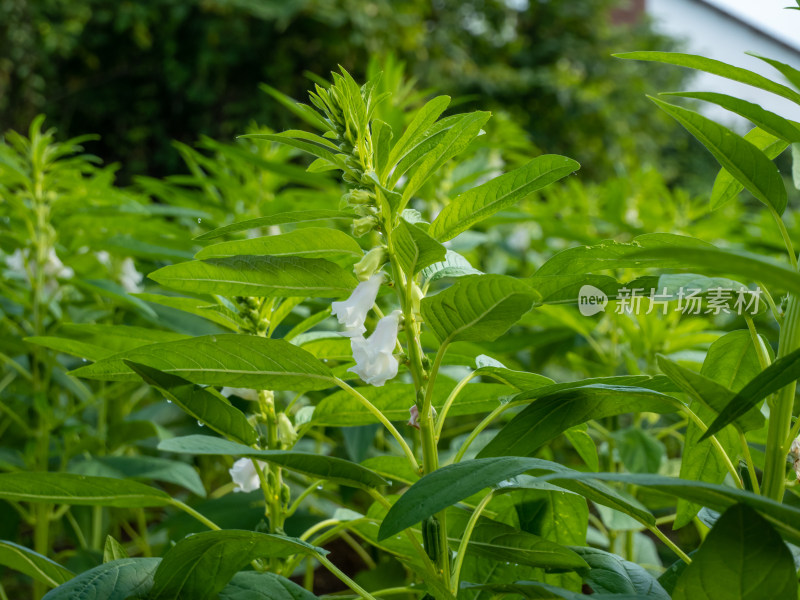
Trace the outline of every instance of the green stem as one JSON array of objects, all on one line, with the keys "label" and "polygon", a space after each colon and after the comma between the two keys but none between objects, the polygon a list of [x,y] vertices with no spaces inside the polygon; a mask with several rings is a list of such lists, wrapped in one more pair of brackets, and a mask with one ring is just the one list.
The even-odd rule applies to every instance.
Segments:
[{"label": "green stem", "polygon": [[489,492],[481,501],[471,515],[462,536],[454,562],[453,571],[450,588],[453,595],[457,594],[461,568],[467,551],[469,540],[481,514],[493,496],[493,492]]},{"label": "green stem", "polygon": [[760,489],[754,466],[748,444],[747,440],[743,432],[739,431],[739,436],[742,448],[742,450],[750,477],[753,488],[753,490],[756,494],[760,494]]},{"label": "green stem", "polygon": [[315,554],[316,559],[339,579],[360,596],[368,600],[375,600],[374,596],[365,590],[350,578],[324,556],[320,554]]},{"label": "green stem", "polygon": [[774,208],[770,207],[770,211],[773,216],[780,231],[782,237],[793,269],[797,271],[798,265],[797,259],[791,239],[784,223],[781,217]]},{"label": "green stem", "polygon": [[400,445],[415,472],[419,471],[419,465],[414,454],[402,436],[384,414],[359,392],[342,380],[335,376],[334,380],[337,385],[349,393],[361,402],[362,405],[382,423]]},{"label": "green stem", "polygon": [[210,529],[217,531],[222,529],[212,521],[191,507],[181,501],[171,497],[169,504],[186,513],[205,525]]},{"label": "green stem", "polygon": [[[794,381],[773,395],[768,401],[770,408],[770,415],[767,435],[766,452],[762,488],[764,495],[777,501],[782,502],[785,486],[786,459],[791,441],[790,436],[792,429],[791,421],[793,412],[796,383]],[[800,303],[795,295],[791,295],[782,324],[776,360],[785,356],[800,346]]]},{"label": "green stem", "polygon": [[640,522],[657,537],[688,565],[692,562],[691,558],[669,539],[657,526],[641,521]]},{"label": "green stem", "polygon": [[[743,490],[743,485],[736,469],[727,453],[721,445],[716,436],[712,435],[709,439],[719,454],[733,478],[737,486]],[[702,420],[687,406],[679,402],[677,404],[680,410],[695,423],[704,434],[708,428]]]},{"label": "green stem", "polygon": [[476,375],[475,370],[473,372],[464,377],[455,387],[450,394],[445,402],[439,415],[436,420],[435,437],[437,443],[440,439],[446,416],[459,393],[461,392],[465,385],[471,381]]}]

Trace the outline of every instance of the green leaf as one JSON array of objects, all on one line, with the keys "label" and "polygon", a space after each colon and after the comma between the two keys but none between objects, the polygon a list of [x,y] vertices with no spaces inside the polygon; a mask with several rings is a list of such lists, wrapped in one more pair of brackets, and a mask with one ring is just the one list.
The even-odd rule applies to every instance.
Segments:
[{"label": "green leaf", "polygon": [[589,564],[589,571],[585,579],[588,584],[596,593],[601,594],[607,593],[616,595],[629,594],[636,594],[641,598],[650,598],[656,600],[670,600],[670,596],[653,575],[637,564],[623,559],[617,555],[595,548],[584,547],[572,549]]},{"label": "green leaf", "polygon": [[390,169],[417,144],[421,141],[430,128],[449,105],[451,98],[444,95],[436,97],[429,101],[416,112],[413,118],[391,150],[385,166]]},{"label": "green leaf", "polygon": [[[755,52],[748,52],[746,53],[765,62],[773,67],[777,70],[796,88],[800,89],[800,71],[788,65],[771,58],[763,56]],[[788,7],[796,10],[800,10],[798,7]]]},{"label": "green leaf", "polygon": [[0,540],[0,565],[4,566],[24,574],[50,587],[56,587],[68,581],[74,577],[74,573],[48,558],[29,549],[9,541]]},{"label": "green leaf", "polygon": [[306,258],[323,258],[333,260],[342,257],[350,259],[362,256],[363,252],[357,242],[350,236],[336,229],[316,227],[308,227],[277,235],[224,242],[204,248],[195,255],[196,259],[221,258],[242,255],[296,256]]},{"label": "green leaf", "polygon": [[476,111],[476,112],[460,115],[460,119],[448,130],[439,143],[428,152],[414,171],[404,189],[402,198],[404,204],[414,195],[431,175],[437,171],[449,160],[464,150],[478,135],[483,125],[487,122],[491,115],[489,112]]},{"label": "green leaf", "polygon": [[666,454],[666,450],[663,443],[655,439],[639,426],[617,430],[612,433],[621,460],[626,470],[633,473],[657,473]]},{"label": "green leaf", "polygon": [[791,121],[763,108],[759,105],[729,95],[710,92],[672,92],[661,95],[678,96],[707,101],[718,105],[749,120],[756,126],[769,133],[790,143],[795,142],[800,142],[800,129]]},{"label": "green leaf", "polygon": [[[732,175],[726,169],[722,168],[715,179],[710,198],[711,210],[716,210],[735,198],[745,187]],[[783,152],[788,147],[788,143],[758,128],[754,128],[745,135],[744,139],[754,145],[766,155],[768,159],[773,160]]]},{"label": "green leaf", "polygon": [[536,292],[526,284],[511,277],[500,275],[473,275],[459,278],[455,284],[434,296],[424,298],[421,303],[421,311],[424,319],[442,343],[447,344],[456,341],[493,341],[504,333],[526,313],[530,310],[537,296]]},{"label": "green leaf", "polygon": [[463,122],[465,115],[461,114],[456,114],[448,117],[444,117],[433,125],[422,139],[412,146],[400,160],[392,171],[388,183],[388,187],[392,189],[395,187],[400,179],[408,170],[420,165],[426,156],[438,145],[448,132],[458,125]]},{"label": "green leaf", "polygon": [[[378,539],[383,540],[398,533],[432,515],[469,497],[485,488],[493,486],[528,471],[552,474],[548,479],[557,480],[561,474],[570,475],[564,479],[570,490],[580,494],[593,501],[636,515],[641,521],[654,522],[652,515],[640,505],[630,504],[622,497],[606,486],[571,486],[568,480],[578,478],[582,474],[552,462],[529,457],[499,457],[466,461],[446,466],[426,475],[409,488],[392,507],[381,524]],[[504,483],[498,490],[509,492],[521,488],[513,483]],[[555,482],[560,488],[561,482]]]},{"label": "green leaf", "polygon": [[288,297],[298,296],[309,297],[338,298],[349,295],[358,283],[351,272],[334,263],[323,259],[288,256],[232,256],[224,258],[214,258],[201,261],[191,261],[163,267],[148,275],[151,279],[167,287],[187,292],[216,294],[230,296]]},{"label": "green leaf", "polygon": [[708,149],[721,165],[758,199],[767,206],[775,210],[779,215],[784,212],[787,202],[787,193],[781,176],[776,166],[754,145],[725,127],[695,112],[651,97],[654,102],[682,125]]},{"label": "green leaf", "polygon": [[[335,167],[352,174],[351,170],[346,167],[343,156],[336,147],[329,143],[324,138],[296,130],[292,130],[276,134],[245,134],[237,137],[269,141],[288,145],[303,151],[328,162]],[[300,134],[305,134],[304,139],[300,139]],[[322,142],[318,141],[317,138],[326,141]]]},{"label": "green leaf", "polygon": [[85,476],[68,473],[42,472],[14,472],[0,474],[0,499],[22,502],[47,502],[77,505],[121,507],[127,508],[168,506],[172,500],[171,496],[161,490],[133,481],[110,478]]},{"label": "green leaf", "polygon": [[405,272],[412,276],[422,269],[445,259],[446,249],[441,244],[421,229],[401,219],[399,225],[394,229],[393,234],[395,249],[398,261]]},{"label": "green leaf", "polygon": [[640,51],[616,54],[617,58],[659,62],[695,69],[753,86],[778,95],[800,104],[800,94],[785,86],[777,83],[763,76],[743,68],[733,66],[720,61],[696,55],[654,51]]},{"label": "green leaf", "polygon": [[443,278],[453,278],[462,277],[467,275],[482,274],[482,272],[476,269],[461,255],[447,248],[445,256],[443,261],[435,263],[423,269],[422,272],[423,280],[428,283],[436,281]]},{"label": "green leaf", "polygon": [[259,389],[305,391],[325,389],[335,384],[333,376],[327,367],[309,353],[283,340],[268,339],[258,336],[235,334],[221,334],[150,345],[119,354],[71,372],[76,377],[109,381],[136,381],[139,377],[123,362],[128,361],[157,369],[163,372],[186,378],[194,383]]},{"label": "green leaf", "polygon": [[759,402],[768,396],[796,380],[800,375],[800,348],[791,353],[778,359],[765,369],[736,394],[734,398],[729,402],[710,426],[701,439],[706,439],[740,416],[746,413]]},{"label": "green leaf", "polygon": [[177,296],[168,296],[156,294],[144,293],[136,293],[135,296],[139,299],[159,305],[168,307],[201,317],[235,332],[239,330],[239,325],[235,318],[217,311],[218,305],[215,301],[196,298],[189,298]]},{"label": "green leaf", "polygon": [[130,558],[126,550],[115,538],[108,534],[104,545],[103,562],[107,563],[112,561]]},{"label": "green leaf", "polygon": [[727,600],[733,598],[744,600],[759,600],[765,598],[772,600],[797,600],[798,586],[792,555],[777,533],[757,512],[745,505],[738,504],[731,507],[720,517],[687,567],[679,577],[672,595],[673,600]]},{"label": "green leaf", "polygon": [[323,131],[327,131],[331,130],[330,124],[324,119],[317,112],[307,105],[297,101],[287,95],[264,83],[258,87],[265,92],[294,114],[309,124]]},{"label": "green leaf", "polygon": [[390,151],[390,146],[393,136],[393,132],[391,126],[385,122],[379,119],[374,119],[371,123],[371,131],[373,143],[373,162],[376,171],[380,178],[384,175]]},{"label": "green leaf", "polygon": [[161,481],[179,485],[199,496],[205,497],[206,493],[202,482],[196,470],[191,465],[159,457],[143,456],[99,456],[71,463],[68,472],[83,475],[128,479]]},{"label": "green leaf", "polygon": [[682,261],[670,259],[670,252],[676,248],[687,248],[693,250],[701,248],[715,248],[710,243],[694,238],[672,234],[658,233],[637,236],[630,244],[607,240],[592,246],[579,246],[561,251],[548,260],[539,268],[531,279],[532,285],[537,286],[539,278],[555,276],[578,275],[613,269],[642,267],[642,263],[633,257],[644,249],[665,249],[662,260],[657,266],[668,268],[680,268]]},{"label": "green leaf", "polygon": [[[668,359],[662,355],[657,355],[657,361],[660,369],[685,393],[702,403],[714,411],[714,415],[723,411],[736,394],[712,379],[682,366],[675,362]],[[764,425],[765,418],[757,408],[753,407],[735,419],[736,425],[744,431],[759,429]]]},{"label": "green leaf", "polygon": [[160,558],[126,558],[105,563],[83,572],[64,584],[52,590],[45,595],[42,600],[71,600],[84,599],[125,600],[142,596],[148,593],[152,586],[154,574],[161,560]]},{"label": "green leaf", "polygon": [[157,342],[187,339],[189,336],[167,331],[119,325],[81,324],[66,324],[59,330],[65,337],[37,336],[24,338],[24,341],[36,344],[50,349],[95,361],[112,355],[118,352],[135,348]]},{"label": "green leaf", "polygon": [[573,447],[589,468],[591,471],[599,471],[599,459],[595,442],[588,433],[586,424],[581,424],[565,431],[565,435]]},{"label": "green leaf", "polygon": [[677,401],[668,395],[643,388],[595,384],[567,390],[540,397],[507,423],[478,454],[478,458],[507,455],[520,456],[529,456],[543,445],[568,429],[586,421],[626,413],[648,411],[662,414],[674,412]]},{"label": "green leaf", "polygon": [[515,388],[521,391],[528,391],[541,388],[556,383],[551,379],[539,374],[522,371],[516,371],[507,368],[483,355],[476,357],[476,362],[478,367],[474,372],[474,376],[488,377]]},{"label": "green leaf", "polygon": [[320,209],[315,210],[280,213],[231,224],[207,232],[194,238],[199,241],[204,241],[218,238],[230,234],[252,229],[287,224],[302,224],[323,221],[332,221],[341,220],[352,221],[355,215],[351,213],[333,210]]},{"label": "green leaf", "polygon": [[747,505],[757,511],[788,541],[794,544],[800,543],[800,509],[750,492],[726,486],[697,481],[690,481],[676,478],[647,474],[601,473],[580,473],[573,471],[569,473],[557,473],[539,476],[539,481],[555,483],[562,487],[567,480],[588,480],[620,482],[658,491],[691,501],[711,509],[721,512],[738,503]]},{"label": "green leaf", "polygon": [[[566,571],[586,568],[586,563],[575,552],[557,543],[482,516],[476,524],[468,543],[467,552],[476,554],[486,559],[497,561],[508,561],[535,567],[541,567],[551,571]],[[448,536],[453,538],[450,544],[453,549],[457,549],[470,516],[466,511],[450,511],[447,516]]]},{"label": "green leaf", "polygon": [[774,285],[779,288],[790,292],[800,294],[800,274],[778,262],[769,258],[747,253],[713,248],[663,247],[653,247],[631,252],[628,257],[631,261],[635,261],[640,268],[653,267],[678,269],[686,271],[696,268],[702,268],[706,271],[741,276],[752,280]]},{"label": "green leaf", "polygon": [[220,434],[234,439],[248,445],[254,444],[258,438],[258,434],[243,413],[213,391],[199,386],[175,375],[164,373],[148,366],[125,361],[126,365],[136,373],[147,383],[155,387],[192,417]]},{"label": "green leaf", "polygon": [[382,478],[372,471],[362,466],[343,459],[310,453],[280,450],[259,450],[219,438],[201,435],[191,435],[162,441],[158,446],[160,450],[184,454],[201,455],[219,455],[251,458],[278,465],[309,476],[333,481],[355,487],[367,487],[372,488],[387,484]]},{"label": "green leaf", "polygon": [[430,229],[430,235],[441,241],[448,240],[499,211],[514,205],[530,194],[578,170],[581,166],[575,161],[559,155],[543,155],[534,159],[522,167],[493,179],[462,194],[453,200],[444,208],[433,222]]},{"label": "green leaf", "polygon": [[[738,392],[751,380],[761,372],[761,365],[749,330],[743,329],[729,332],[716,340],[708,349],[700,373],[704,376],[717,382],[729,389]],[[766,339],[760,335],[760,343],[772,360],[772,350]]]},{"label": "green leaf", "polygon": [[791,152],[792,152],[792,175],[794,187],[800,191],[800,144],[793,144]]},{"label": "green leaf", "polygon": [[239,570],[256,558],[281,558],[300,553],[308,555],[325,554],[324,550],[312,546],[298,539],[272,534],[233,530],[223,530],[197,533],[180,541],[166,552],[155,574],[151,597],[155,600],[177,600],[182,597],[194,600],[210,600],[215,598]]},{"label": "green leaf", "polygon": [[219,594],[219,600],[316,600],[316,596],[292,581],[274,573],[262,572],[243,571],[234,575],[231,580]]}]

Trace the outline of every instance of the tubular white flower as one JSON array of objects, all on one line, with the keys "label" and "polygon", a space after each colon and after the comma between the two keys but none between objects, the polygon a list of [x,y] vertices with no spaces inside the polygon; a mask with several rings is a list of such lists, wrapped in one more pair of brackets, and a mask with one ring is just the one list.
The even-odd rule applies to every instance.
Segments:
[{"label": "tubular white flower", "polygon": [[384,385],[386,381],[395,377],[398,370],[398,361],[393,355],[397,339],[398,328],[401,311],[396,310],[379,321],[372,335],[366,339],[362,336],[351,338],[351,348],[357,365],[347,370],[357,374],[365,383],[379,387]]},{"label": "tubular white flower", "polygon": [[[233,492],[251,492],[260,488],[260,481],[252,460],[248,458],[243,458],[236,461],[231,469],[229,469],[229,473],[233,481],[236,485]],[[258,461],[259,467],[263,470],[267,465],[263,461]]]},{"label": "tubular white flower", "polygon": [[346,329],[342,334],[348,337],[361,336],[366,330],[364,324],[367,315],[373,306],[383,279],[383,273],[378,272],[366,281],[359,283],[348,299],[344,301],[332,302],[332,312]]},{"label": "tubular white flower", "polygon": [[142,291],[141,284],[144,275],[135,269],[135,264],[131,258],[127,257],[122,261],[120,269],[120,283],[127,293],[137,293]]}]

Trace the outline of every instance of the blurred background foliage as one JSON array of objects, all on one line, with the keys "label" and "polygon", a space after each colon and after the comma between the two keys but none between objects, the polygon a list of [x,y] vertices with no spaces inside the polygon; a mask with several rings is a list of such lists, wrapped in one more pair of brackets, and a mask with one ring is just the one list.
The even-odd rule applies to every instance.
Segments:
[{"label": "blurred background foliage", "polygon": [[34,116],[43,112],[63,136],[102,131],[102,139],[90,148],[106,161],[122,161],[119,182],[128,183],[134,173],[158,177],[183,171],[181,154],[172,146],[174,140],[189,144],[202,135],[225,140],[245,131],[252,122],[278,130],[295,125],[290,114],[257,88],[263,82],[304,101],[311,73],[325,75],[340,64],[363,81],[370,57],[395,56],[423,88],[430,86],[472,107],[505,111],[526,131],[538,150],[569,155],[583,164],[582,176],[595,179],[623,174],[640,165],[656,164],[669,182],[687,165],[696,163],[699,148],[652,108],[645,92],[681,88],[681,72],[614,59],[611,53],[634,49],[675,50],[675,42],[655,33],[647,22],[630,23],[620,16],[626,0],[133,0],[109,3],[103,0],[0,0],[0,68],[0,129],[24,131]]}]

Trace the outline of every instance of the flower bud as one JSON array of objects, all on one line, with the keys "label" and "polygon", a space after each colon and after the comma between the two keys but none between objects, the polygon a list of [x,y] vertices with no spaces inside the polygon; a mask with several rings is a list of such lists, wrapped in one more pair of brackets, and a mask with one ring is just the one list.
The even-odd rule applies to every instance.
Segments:
[{"label": "flower bud", "polygon": [[354,271],[359,281],[366,281],[379,270],[385,261],[386,253],[384,247],[380,246],[369,251],[354,267]]},{"label": "flower bud", "polygon": [[288,416],[283,412],[277,414],[277,420],[278,436],[283,447],[287,449],[293,447],[297,439],[297,434]]},{"label": "flower bud", "polygon": [[378,220],[373,216],[368,216],[355,220],[353,223],[353,235],[358,238],[373,230],[378,225]]}]

